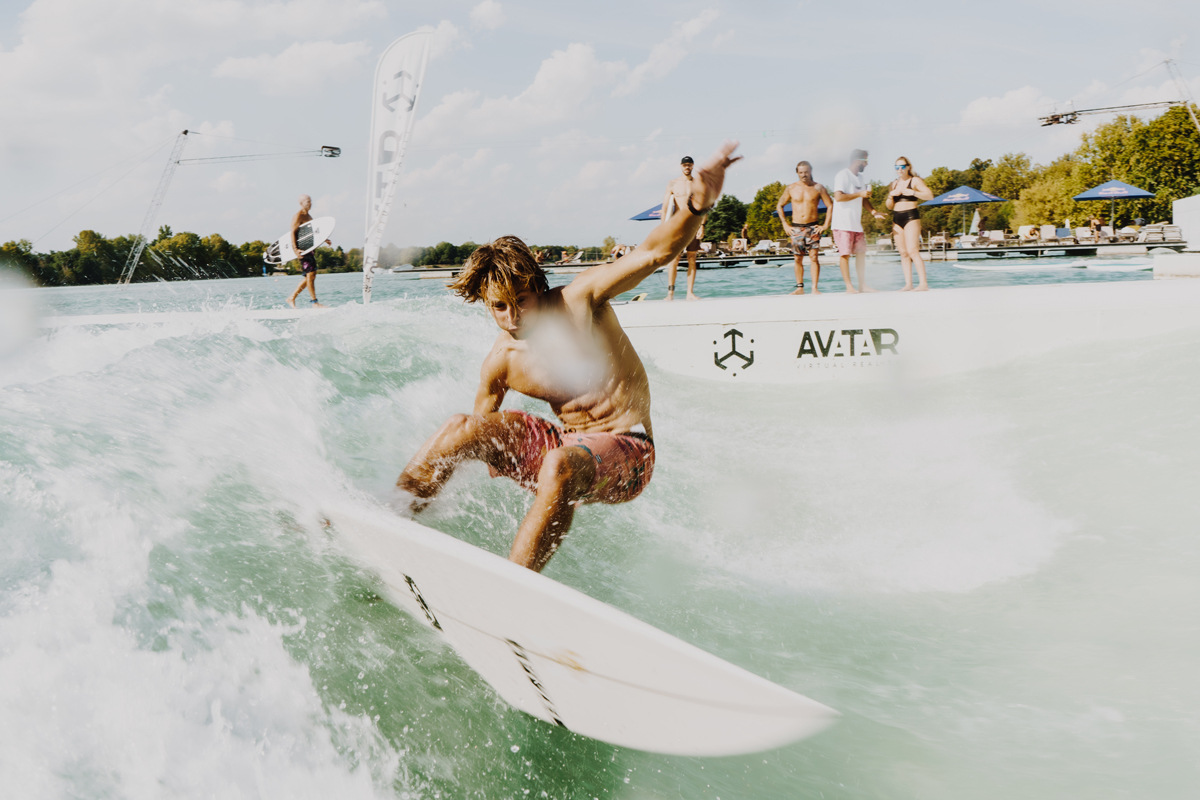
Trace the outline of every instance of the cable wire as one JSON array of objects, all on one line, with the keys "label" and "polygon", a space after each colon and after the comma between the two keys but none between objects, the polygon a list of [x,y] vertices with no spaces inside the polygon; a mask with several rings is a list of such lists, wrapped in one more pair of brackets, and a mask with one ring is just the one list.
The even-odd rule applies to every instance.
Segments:
[{"label": "cable wire", "polygon": [[69,214],[58,223],[33,241],[32,244],[35,244],[43,239],[88,205],[106,192],[122,180],[155,155],[165,144],[165,142],[153,152],[99,192]]},{"label": "cable wire", "polygon": [[[0,224],[17,216],[86,182],[147,151],[142,150],[118,161],[85,178],[10,215],[0,219]],[[174,137],[173,135],[150,147],[156,152]]]}]

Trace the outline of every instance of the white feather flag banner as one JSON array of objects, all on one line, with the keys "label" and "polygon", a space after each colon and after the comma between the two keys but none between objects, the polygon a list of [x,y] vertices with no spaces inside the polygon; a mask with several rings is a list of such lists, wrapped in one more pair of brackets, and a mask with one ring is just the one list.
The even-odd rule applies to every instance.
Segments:
[{"label": "white feather flag banner", "polygon": [[364,284],[363,289],[363,304],[370,303],[373,271],[377,265],[381,242],[395,195],[400,168],[415,122],[417,101],[424,78],[433,33],[433,29],[424,29],[400,37],[385,50],[377,66],[373,88],[370,136],[368,151],[368,177],[366,235],[363,253]]}]

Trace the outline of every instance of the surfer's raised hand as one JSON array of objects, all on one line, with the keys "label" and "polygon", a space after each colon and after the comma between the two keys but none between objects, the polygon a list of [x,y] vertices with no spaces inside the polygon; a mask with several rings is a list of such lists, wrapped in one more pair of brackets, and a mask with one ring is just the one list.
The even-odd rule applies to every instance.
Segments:
[{"label": "surfer's raised hand", "polygon": [[689,202],[695,212],[705,211],[715,204],[721,193],[726,169],[733,163],[740,160],[743,156],[733,156],[734,151],[739,147],[738,140],[727,140],[706,160],[693,172]]}]

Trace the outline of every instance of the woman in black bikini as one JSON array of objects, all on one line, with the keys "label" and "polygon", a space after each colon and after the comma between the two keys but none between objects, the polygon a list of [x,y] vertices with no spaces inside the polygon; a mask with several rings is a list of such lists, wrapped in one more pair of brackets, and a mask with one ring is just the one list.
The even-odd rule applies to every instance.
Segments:
[{"label": "woman in black bikini", "polygon": [[896,160],[897,179],[891,184],[886,201],[887,208],[893,212],[893,238],[901,256],[905,279],[905,285],[901,291],[912,291],[912,267],[915,262],[920,282],[915,291],[928,291],[925,267],[920,251],[921,245],[921,227],[918,202],[933,199],[933,194],[922,179],[914,172],[908,158],[902,157]]}]

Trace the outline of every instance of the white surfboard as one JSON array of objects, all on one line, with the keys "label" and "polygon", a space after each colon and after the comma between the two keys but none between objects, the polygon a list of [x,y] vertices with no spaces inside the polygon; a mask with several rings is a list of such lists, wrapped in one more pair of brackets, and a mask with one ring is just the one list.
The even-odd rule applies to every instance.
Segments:
[{"label": "white surfboard", "polygon": [[387,513],[357,510],[326,513],[332,528],[358,562],[381,578],[388,599],[437,631],[510,705],[549,723],[614,745],[661,753],[704,756],[743,754],[778,747],[817,733],[837,719],[838,712],[707,653],[606,604],[498,556],[421,525]]},{"label": "white surfboard", "polygon": [[296,242],[300,248],[300,254],[296,253],[292,243],[292,236],[290,232],[281,237],[267,248],[263,255],[264,262],[271,264],[279,264],[286,263],[314,250],[330,238],[335,225],[335,217],[319,217],[302,224],[296,231]]}]

